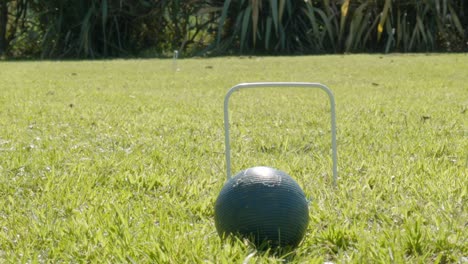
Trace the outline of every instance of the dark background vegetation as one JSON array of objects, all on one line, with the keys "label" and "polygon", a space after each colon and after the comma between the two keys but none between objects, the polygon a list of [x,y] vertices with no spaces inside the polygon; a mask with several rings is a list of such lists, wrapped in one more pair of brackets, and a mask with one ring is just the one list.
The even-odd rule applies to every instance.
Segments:
[{"label": "dark background vegetation", "polygon": [[53,59],[70,58],[157,57],[170,56],[174,50],[179,50],[183,56],[206,55],[249,54],[319,54],[355,52],[468,52],[468,1],[464,0],[224,0],[0,0],[0,55],[4,58],[38,58]]}]

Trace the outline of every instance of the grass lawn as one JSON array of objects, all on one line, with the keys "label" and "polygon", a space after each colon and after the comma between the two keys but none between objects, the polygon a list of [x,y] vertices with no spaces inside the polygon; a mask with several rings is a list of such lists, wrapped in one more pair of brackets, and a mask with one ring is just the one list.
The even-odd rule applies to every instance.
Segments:
[{"label": "grass lawn", "polygon": [[[128,60],[41,62],[0,62],[0,263],[80,263],[84,262],[129,263],[322,263],[468,263],[468,54],[452,55],[366,55],[291,57],[238,57],[179,60],[176,72],[172,60]],[[329,105],[326,94],[321,91],[294,88],[245,90],[235,93],[231,99],[232,173],[257,165],[271,166],[287,172],[298,182],[310,199],[310,221],[306,236],[297,249],[283,255],[257,251],[242,240],[220,241],[214,225],[214,202],[226,179],[224,156],[223,99],[228,89],[238,83],[257,81],[303,81],[324,83],[332,89],[336,97],[339,174],[337,189],[332,186]]]}]

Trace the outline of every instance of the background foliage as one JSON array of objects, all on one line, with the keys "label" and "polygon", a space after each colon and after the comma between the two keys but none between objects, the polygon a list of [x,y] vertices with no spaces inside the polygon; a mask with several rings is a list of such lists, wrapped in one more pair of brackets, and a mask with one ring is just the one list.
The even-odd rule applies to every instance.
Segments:
[{"label": "background foliage", "polygon": [[69,1],[49,0],[0,0],[0,54],[14,57],[73,58],[89,58],[135,56],[164,56],[176,49],[182,51],[185,55],[241,53],[255,54],[310,54],[356,52],[427,52],[438,51],[459,52],[468,51],[468,2],[461,0],[278,0],[104,0]]}]

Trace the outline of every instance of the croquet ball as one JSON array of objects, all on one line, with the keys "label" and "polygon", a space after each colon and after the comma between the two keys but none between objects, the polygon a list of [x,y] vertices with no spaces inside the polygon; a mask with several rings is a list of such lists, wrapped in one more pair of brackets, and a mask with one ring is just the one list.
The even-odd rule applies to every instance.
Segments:
[{"label": "croquet ball", "polygon": [[284,172],[268,167],[253,167],[240,172],[225,183],[215,203],[215,224],[219,235],[223,238],[232,235],[248,238],[251,242],[258,246],[265,245],[275,247],[296,247],[304,237],[308,224],[308,202],[303,191],[294,179]]}]

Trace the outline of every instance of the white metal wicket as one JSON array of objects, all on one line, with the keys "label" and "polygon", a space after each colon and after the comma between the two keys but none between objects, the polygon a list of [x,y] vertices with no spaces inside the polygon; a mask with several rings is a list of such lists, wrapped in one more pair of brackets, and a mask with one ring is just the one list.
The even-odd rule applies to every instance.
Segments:
[{"label": "white metal wicket", "polygon": [[319,83],[299,82],[257,82],[255,83],[243,83],[233,86],[227,93],[225,97],[224,104],[224,116],[225,138],[225,147],[226,165],[227,179],[229,180],[231,177],[231,157],[229,125],[229,113],[228,109],[230,96],[236,91],[241,89],[250,88],[273,87],[289,87],[312,88],[318,88],[326,92],[328,96],[330,101],[331,113],[331,129],[332,139],[331,146],[332,144],[333,178],[333,182],[335,186],[337,181],[338,176],[337,161],[336,119],[335,105],[335,101],[334,96],[332,92],[328,87],[324,85]]}]

